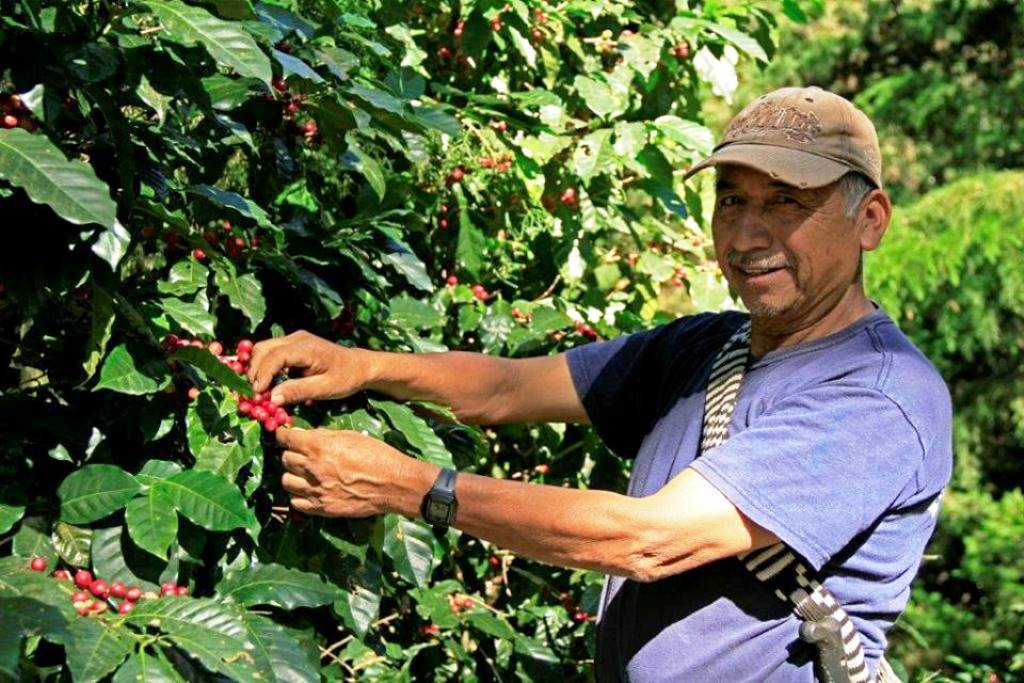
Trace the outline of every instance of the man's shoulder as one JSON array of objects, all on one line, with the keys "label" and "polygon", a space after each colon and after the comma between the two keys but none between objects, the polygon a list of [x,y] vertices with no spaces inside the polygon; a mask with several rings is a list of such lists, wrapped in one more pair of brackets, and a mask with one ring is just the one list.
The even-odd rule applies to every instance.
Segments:
[{"label": "man's shoulder", "polygon": [[689,349],[696,350],[694,344],[711,349],[719,349],[749,318],[748,314],[731,310],[722,312],[707,312],[679,317],[671,322],[654,328],[648,332],[659,336],[668,345],[686,344]]}]

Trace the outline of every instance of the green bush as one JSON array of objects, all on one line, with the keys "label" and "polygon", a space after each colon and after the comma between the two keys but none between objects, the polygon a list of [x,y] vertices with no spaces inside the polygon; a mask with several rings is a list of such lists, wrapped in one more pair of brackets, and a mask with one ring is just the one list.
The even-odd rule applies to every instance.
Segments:
[{"label": "green bush", "polygon": [[[273,442],[237,406],[249,388],[224,361],[242,363],[234,343],[303,328],[347,345],[402,351],[465,349],[510,355],[543,354],[671,319],[672,311],[731,307],[702,230],[700,194],[677,181],[682,169],[709,151],[713,136],[699,121],[705,79],[726,97],[734,57],[767,60],[775,18],[760,7],[600,1],[423,2],[110,0],[74,3],[45,0],[0,0],[0,193],[8,228],[0,269],[0,676],[61,680],[201,679],[217,674],[236,680],[580,679],[588,676],[599,574],[533,564],[454,532],[438,540],[424,524],[395,516],[351,521],[294,518],[288,510]],[[362,430],[420,458],[498,477],[623,491],[626,469],[587,429],[546,424],[482,430],[452,423],[441,406],[398,403],[362,393],[345,401],[296,408],[296,423]],[[29,558],[141,587],[146,593],[132,613],[114,615],[108,602],[73,599],[72,585],[28,570]],[[190,595],[158,598],[163,583],[185,587]],[[179,347],[172,336],[197,339],[201,348]],[[92,603],[102,614],[79,616]]]},{"label": "green bush", "polygon": [[1007,171],[979,174],[938,189],[897,213],[879,251],[869,256],[866,266],[868,289],[944,374],[954,398],[954,449],[956,460],[952,487],[945,499],[936,536],[931,543],[907,611],[894,632],[893,651],[913,672],[940,669],[962,681],[1024,681],[1024,497],[1019,486],[1024,479],[1024,342],[1024,269],[1020,268],[1024,244],[1024,173]]}]

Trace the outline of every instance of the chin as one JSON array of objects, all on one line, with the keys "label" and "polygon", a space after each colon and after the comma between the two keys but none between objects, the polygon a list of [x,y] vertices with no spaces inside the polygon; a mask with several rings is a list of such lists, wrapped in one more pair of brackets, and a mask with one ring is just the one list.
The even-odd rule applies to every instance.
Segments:
[{"label": "chin", "polygon": [[791,309],[791,302],[785,302],[776,300],[769,298],[760,298],[751,300],[741,297],[751,317],[765,320],[769,320],[785,318]]}]

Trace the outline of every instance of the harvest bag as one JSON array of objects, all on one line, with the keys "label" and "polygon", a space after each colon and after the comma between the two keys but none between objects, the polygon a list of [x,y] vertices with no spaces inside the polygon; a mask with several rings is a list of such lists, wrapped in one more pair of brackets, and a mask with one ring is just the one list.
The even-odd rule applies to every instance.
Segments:
[{"label": "harvest bag", "polygon": [[[821,683],[868,683],[869,677],[860,637],[846,612],[822,584],[816,572],[782,542],[769,547],[741,554],[736,557],[751,574],[784,602],[790,605],[801,622],[801,638],[817,647],[816,674]],[[707,389],[700,452],[704,453],[725,441],[749,355],[750,345],[750,323],[746,322],[728,341],[713,360]],[[899,679],[883,657],[874,683],[899,683]]]}]

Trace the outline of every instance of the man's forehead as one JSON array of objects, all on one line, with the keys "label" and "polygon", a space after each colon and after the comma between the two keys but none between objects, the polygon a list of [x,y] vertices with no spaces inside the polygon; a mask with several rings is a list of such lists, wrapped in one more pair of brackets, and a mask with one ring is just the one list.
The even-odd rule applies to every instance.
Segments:
[{"label": "man's forehead", "polygon": [[716,192],[739,189],[744,186],[763,187],[769,190],[783,190],[808,195],[816,195],[828,192],[828,186],[813,188],[801,188],[778,179],[772,179],[769,175],[754,169],[732,165],[725,165],[716,168]]}]

